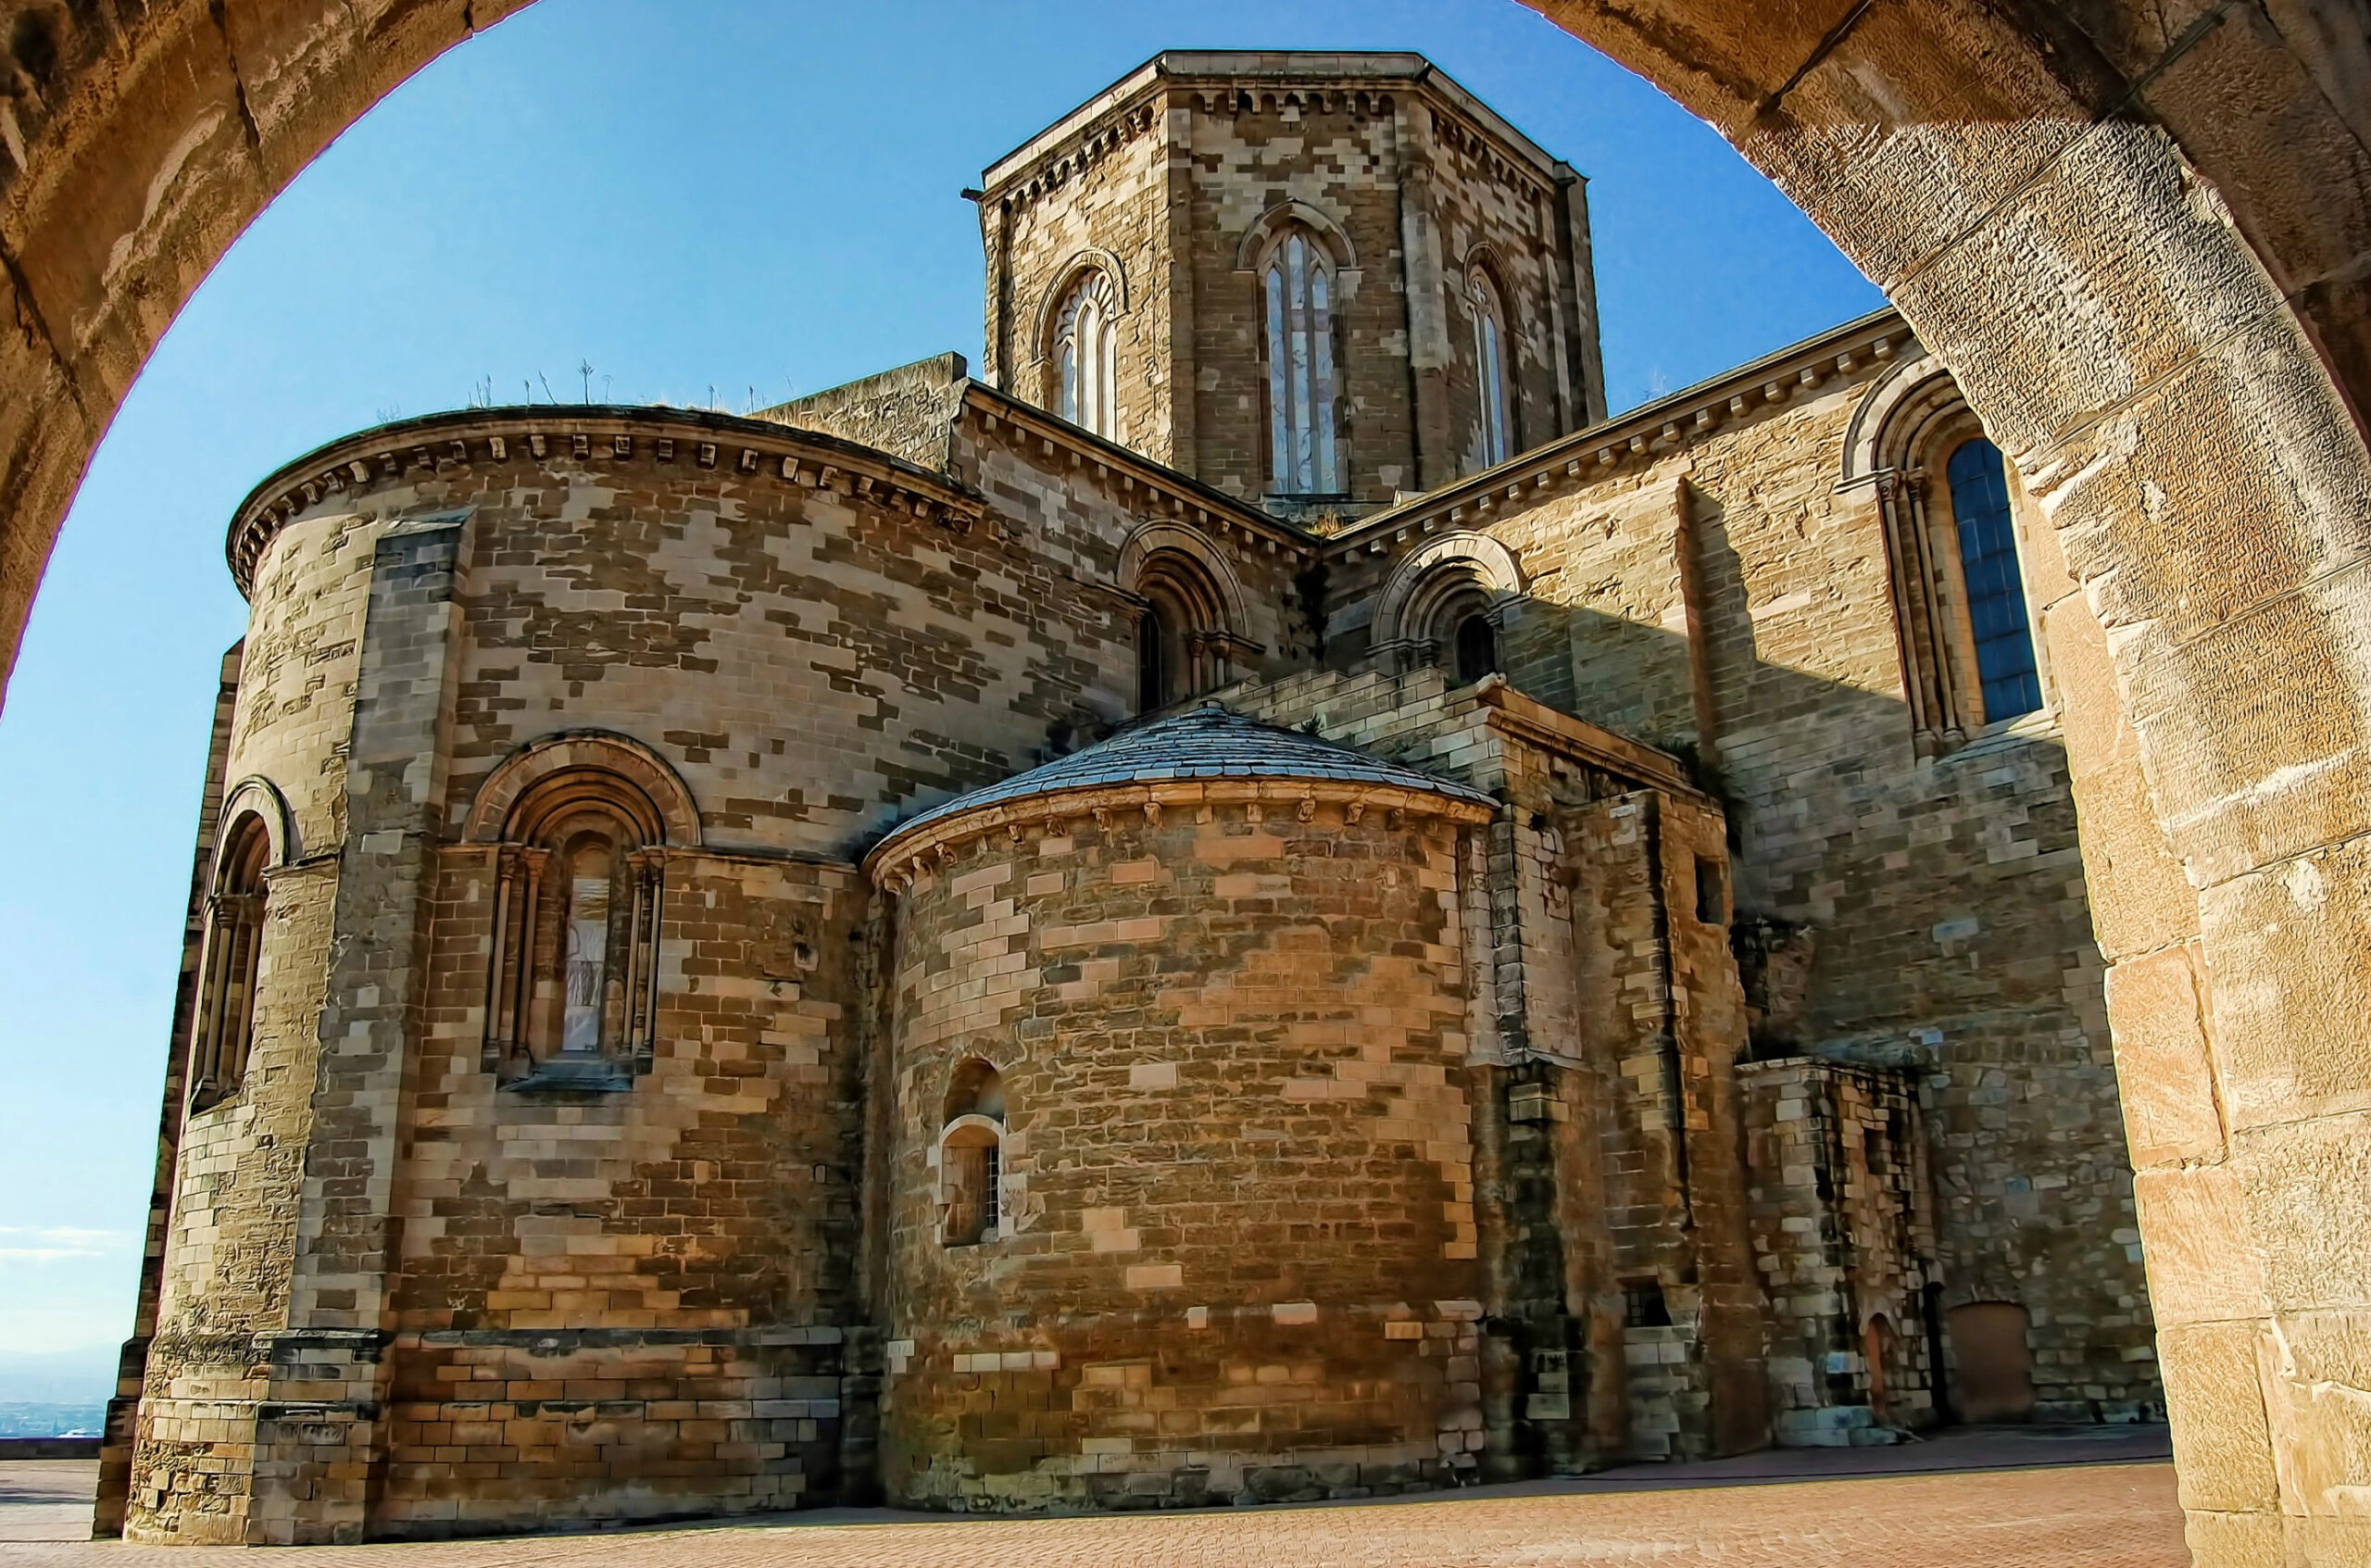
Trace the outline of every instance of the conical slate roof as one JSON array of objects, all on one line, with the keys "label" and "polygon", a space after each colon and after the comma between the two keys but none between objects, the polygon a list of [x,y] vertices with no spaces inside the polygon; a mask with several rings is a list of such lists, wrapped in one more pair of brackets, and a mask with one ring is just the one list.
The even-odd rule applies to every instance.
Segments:
[{"label": "conical slate roof", "polygon": [[931,809],[896,828],[890,838],[901,837],[939,822],[1002,804],[1041,796],[1127,784],[1204,780],[1287,779],[1398,788],[1495,808],[1494,798],[1478,790],[1299,732],[1245,718],[1212,703],[1127,730],[1087,748]]}]

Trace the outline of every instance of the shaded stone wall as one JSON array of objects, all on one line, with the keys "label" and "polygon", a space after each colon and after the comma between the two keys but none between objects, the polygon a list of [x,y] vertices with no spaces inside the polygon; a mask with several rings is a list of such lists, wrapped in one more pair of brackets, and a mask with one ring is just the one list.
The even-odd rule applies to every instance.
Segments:
[{"label": "shaded stone wall", "polygon": [[[1373,609],[1399,558],[1445,528],[1482,531],[1514,553],[1524,582],[1500,603],[1502,660],[1512,684],[1588,719],[1691,758],[1734,824],[1737,911],[1783,922],[1811,953],[1805,987],[1761,1026],[1772,1047],[1913,1068],[1923,1075],[1946,1302],[2012,1300],[2029,1310],[2045,1413],[2077,1419],[2129,1418],[2161,1400],[2094,937],[2078,856],[2065,741],[2050,714],[2029,716],[1937,760],[1915,756],[1875,495],[1839,488],[1850,421],[1881,367],[1910,349],[1897,323],[1855,325],[1762,364],[1586,443],[1545,450],[1508,483],[1458,488],[1348,536],[1334,555],[1326,660],[1357,664],[1371,642]],[[2026,507],[2019,521],[2029,596],[2047,603],[2063,571]],[[2062,673],[2045,663],[2046,694],[2063,701]]]},{"label": "shaded stone wall", "polygon": [[1897,1430],[1927,1428],[1945,1412],[1938,1380],[1941,1317],[1926,1292],[1937,1274],[1929,1171],[1913,1081],[1901,1074],[1797,1058],[1743,1066],[1746,1182],[1754,1247],[1768,1302],[1767,1365],[1779,1441],[1799,1446],[1863,1446],[1891,1441]]},{"label": "shaded stone wall", "polygon": [[[1189,784],[1020,803],[933,869],[900,899],[890,1044],[889,1375],[884,1387],[884,1479],[891,1497],[984,1509],[1361,1495],[1434,1484],[1473,1468],[1482,1445],[1475,1221],[1457,823],[1283,782],[1266,798]],[[1003,1228],[977,1246],[941,1245],[937,1133],[956,1070],[977,1058],[1003,1075]]]}]

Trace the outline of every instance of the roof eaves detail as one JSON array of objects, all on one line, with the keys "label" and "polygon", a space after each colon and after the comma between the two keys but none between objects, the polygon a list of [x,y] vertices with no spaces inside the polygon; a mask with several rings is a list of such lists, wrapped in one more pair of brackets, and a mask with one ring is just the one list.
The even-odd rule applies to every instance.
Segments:
[{"label": "roof eaves detail", "polygon": [[249,594],[257,563],[282,525],[333,495],[357,495],[408,482],[417,470],[430,473],[478,463],[647,462],[831,491],[960,532],[968,532],[985,513],[983,498],[948,477],[859,444],[776,422],[700,410],[598,405],[454,410],[377,427],[330,443],[280,469],[252,490],[234,514],[224,549],[240,593]]},{"label": "roof eaves detail", "polygon": [[1594,426],[1535,447],[1502,463],[1352,522],[1325,545],[1329,558],[1385,552],[1441,529],[1481,528],[1494,513],[1587,478],[1605,478],[1632,462],[1659,460],[1672,451],[1844,376],[1859,373],[1866,364],[1889,360],[1916,342],[1907,324],[1889,307]]},{"label": "roof eaves detail", "polygon": [[1287,552],[1314,558],[1323,542],[1187,475],[1101,437],[975,379],[966,395],[965,413],[980,420],[985,433],[995,436],[1005,427],[1038,443],[1042,457],[1067,452],[1072,468],[1091,469],[1098,481],[1117,484],[1134,510],[1146,519],[1186,521],[1216,531],[1223,539],[1239,531],[1246,544],[1271,555]]}]

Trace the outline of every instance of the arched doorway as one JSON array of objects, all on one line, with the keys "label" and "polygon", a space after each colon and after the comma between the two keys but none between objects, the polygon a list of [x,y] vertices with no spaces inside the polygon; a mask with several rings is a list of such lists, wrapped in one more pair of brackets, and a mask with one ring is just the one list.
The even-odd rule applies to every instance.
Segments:
[{"label": "arched doorway", "polygon": [[[2177,1423],[2233,1407],[2227,1389],[2263,1389],[2264,1427],[2220,1436],[2257,1461],[2187,1474],[2200,1510],[2302,1542],[2298,1521],[2332,1520],[2365,1477],[2344,1468],[2284,1498],[2264,1456],[2273,1448],[2343,1453],[2337,1401],[2309,1392],[2357,1379],[2342,1242],[2371,1220],[2359,1122],[2371,1112],[2371,939],[2352,916],[2371,889],[2370,614],[2359,587],[2371,565],[2371,476],[2356,413],[2371,385],[2371,307],[2359,284],[2371,227],[2371,56],[2357,11],[2321,0],[2272,11],[2227,2],[2168,20],[2139,1],[1951,0],[1919,8],[1831,0],[1780,14],[1735,0],[1542,1],[1549,18],[1657,82],[1729,137],[1883,286],[1942,359],[2052,521],[2040,632],[2071,699],[2065,717],[2158,1299],[2162,1350]],[[14,0],[5,32],[13,118],[0,214],[0,645],[12,657],[54,536],[87,458],[157,336],[238,231],[324,144],[415,69],[524,3],[101,7]],[[2291,1321],[2260,1375],[2273,1298]]]}]

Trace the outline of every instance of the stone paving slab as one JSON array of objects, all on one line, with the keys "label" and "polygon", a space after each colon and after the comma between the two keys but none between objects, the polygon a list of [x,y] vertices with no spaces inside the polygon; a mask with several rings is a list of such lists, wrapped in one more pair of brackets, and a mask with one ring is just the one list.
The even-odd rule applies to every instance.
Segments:
[{"label": "stone paving slab", "polygon": [[17,1533],[19,1525],[87,1531],[90,1464],[0,1464],[0,1568],[1551,1568],[1563,1564],[1650,1564],[1663,1568],[2188,1568],[2171,1465],[2149,1462],[1695,1486],[1654,1490],[1602,1490],[1604,1479],[1399,1502],[1054,1519],[985,1520],[830,1511],[754,1524],[578,1536],[255,1552],[228,1549],[144,1549]]}]

